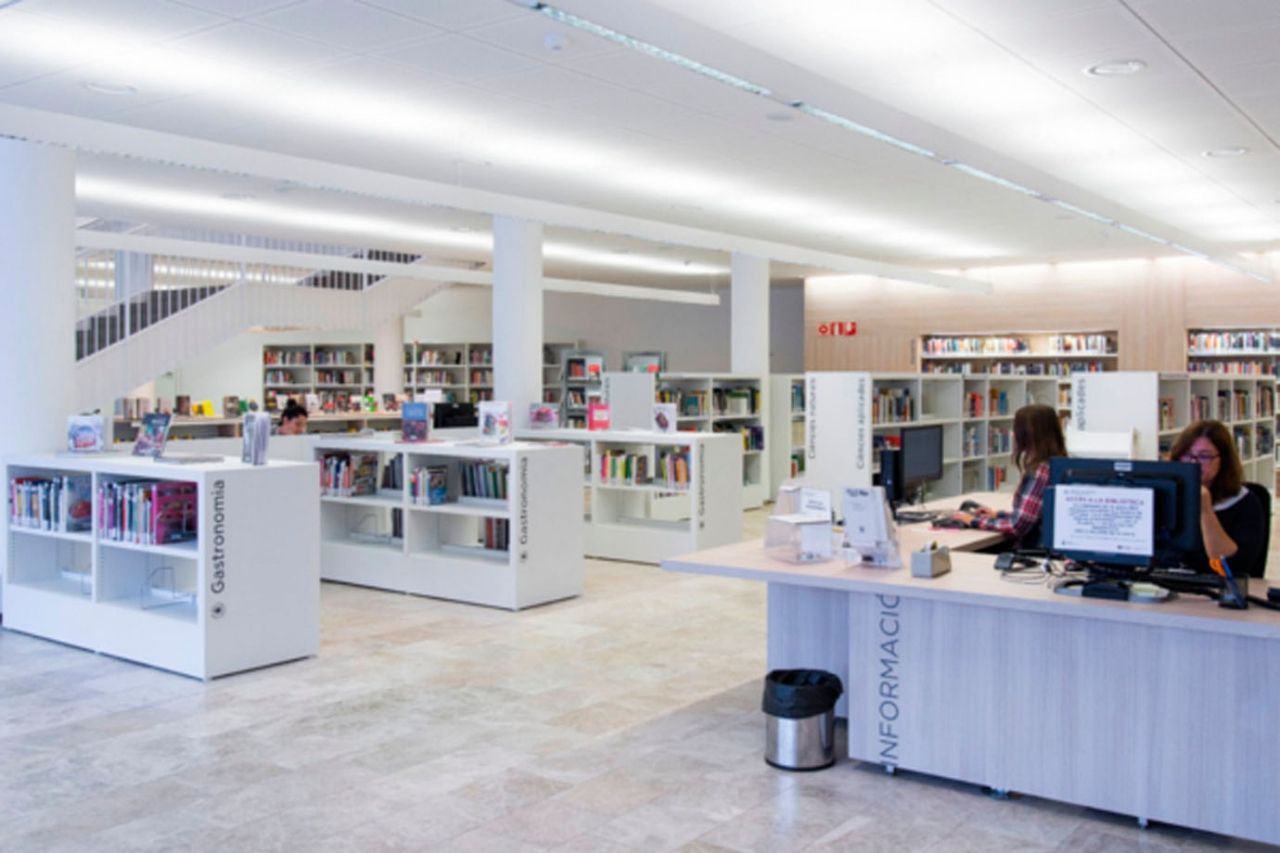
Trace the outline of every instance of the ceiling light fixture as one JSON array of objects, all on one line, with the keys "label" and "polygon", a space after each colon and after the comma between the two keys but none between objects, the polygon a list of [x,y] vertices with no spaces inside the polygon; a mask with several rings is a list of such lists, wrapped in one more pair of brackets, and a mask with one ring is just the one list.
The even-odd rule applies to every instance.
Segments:
[{"label": "ceiling light fixture", "polygon": [[82,84],[85,89],[100,94],[115,96],[124,96],[137,94],[138,90],[135,86],[129,84],[98,80],[87,80]]},{"label": "ceiling light fixture", "polygon": [[1125,59],[1103,62],[1084,68],[1085,75],[1101,77],[1126,76],[1136,74],[1147,68],[1147,63],[1139,59]]},{"label": "ceiling light fixture", "polygon": [[[1272,283],[1270,278],[1227,261],[1125,224],[1105,215],[1090,211],[955,159],[944,157],[930,149],[881,131],[844,116],[802,101],[782,97],[765,86],[742,78],[541,2],[529,0],[509,0],[514,3],[567,25],[754,95],[765,97],[844,129],[956,170],[988,183],[1058,207],[1095,222],[1113,227],[1129,234],[1244,274],[1266,283]],[[1213,154],[1205,152],[1206,156],[1241,156],[1249,149],[1215,149],[1225,153]],[[1140,60],[1123,60],[1121,64],[1146,64]]]},{"label": "ceiling light fixture", "polygon": [[1244,146],[1230,146],[1206,150],[1202,152],[1202,156],[1210,158],[1231,158],[1244,156],[1249,153],[1250,149]]}]

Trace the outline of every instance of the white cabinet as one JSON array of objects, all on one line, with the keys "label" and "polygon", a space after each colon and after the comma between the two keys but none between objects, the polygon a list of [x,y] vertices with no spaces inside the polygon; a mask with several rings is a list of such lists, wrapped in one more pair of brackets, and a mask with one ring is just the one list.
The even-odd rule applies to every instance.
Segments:
[{"label": "white cabinet", "polygon": [[[258,468],[227,459],[222,463],[181,465],[127,457],[36,455],[7,459],[5,481],[10,487],[10,506],[6,516],[5,627],[191,676],[206,679],[316,654],[319,630],[319,548],[316,473],[315,465],[277,461]],[[193,537],[161,545],[114,537],[100,493],[132,483],[138,488],[139,502],[155,485],[194,484]],[[85,477],[92,496],[88,531],[66,533],[26,527],[15,518],[14,483]]]}]

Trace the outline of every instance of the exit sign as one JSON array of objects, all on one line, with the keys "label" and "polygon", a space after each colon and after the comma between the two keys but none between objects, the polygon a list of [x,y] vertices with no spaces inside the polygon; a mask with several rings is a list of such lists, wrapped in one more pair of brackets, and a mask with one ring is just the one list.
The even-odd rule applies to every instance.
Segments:
[{"label": "exit sign", "polygon": [[857,333],[857,325],[856,321],[839,321],[835,322],[820,323],[818,327],[818,334],[821,336],[855,336]]}]

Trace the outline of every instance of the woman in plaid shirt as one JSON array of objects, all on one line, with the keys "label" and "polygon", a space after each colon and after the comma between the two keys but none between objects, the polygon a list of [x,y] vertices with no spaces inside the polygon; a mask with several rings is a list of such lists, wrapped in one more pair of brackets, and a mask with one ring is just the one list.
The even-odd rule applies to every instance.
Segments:
[{"label": "woman in plaid shirt", "polygon": [[970,527],[995,531],[1005,535],[1007,544],[1017,547],[1038,547],[1045,490],[1049,482],[1049,458],[1068,455],[1057,411],[1048,405],[1034,404],[1019,408],[1014,416],[1013,435],[1013,460],[1022,476],[1014,496],[1011,512],[997,512],[982,506],[971,513],[957,512],[951,516]]}]

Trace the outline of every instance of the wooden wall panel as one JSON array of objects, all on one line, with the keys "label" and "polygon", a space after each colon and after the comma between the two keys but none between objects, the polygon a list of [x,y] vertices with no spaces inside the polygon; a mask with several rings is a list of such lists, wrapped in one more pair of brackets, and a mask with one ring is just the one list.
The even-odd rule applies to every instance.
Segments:
[{"label": "wooden wall panel", "polygon": [[[995,283],[992,296],[958,294],[929,287],[866,277],[813,278],[806,283],[805,314],[805,363],[808,370],[916,371],[915,342],[925,333],[987,333],[1047,330],[1081,331],[1115,329],[1119,332],[1119,370],[1185,370],[1185,331],[1190,326],[1280,326],[1280,284],[1271,285],[1190,259],[1172,258],[991,268],[969,272]],[[817,334],[820,323],[856,320],[859,332],[853,337],[822,337]],[[1267,259],[1280,282],[1280,252]]]}]

